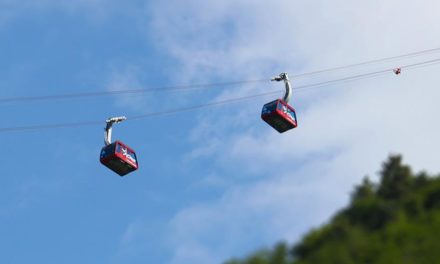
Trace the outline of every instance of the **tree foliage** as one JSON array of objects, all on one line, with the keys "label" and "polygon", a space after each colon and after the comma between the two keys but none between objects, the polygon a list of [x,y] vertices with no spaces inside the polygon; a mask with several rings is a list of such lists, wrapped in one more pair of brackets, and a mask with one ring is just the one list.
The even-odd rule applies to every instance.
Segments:
[{"label": "tree foliage", "polygon": [[350,204],[335,215],[328,224],[311,231],[298,243],[292,246],[285,243],[280,243],[271,250],[262,250],[243,260],[235,259],[224,264],[304,264],[315,263],[340,264],[363,263],[395,264],[408,263],[437,263],[440,258],[440,252],[438,248],[440,241],[440,176],[431,176],[424,172],[414,175],[409,166],[402,164],[402,156],[394,155],[383,163],[379,183],[374,185],[366,176],[362,183],[354,189]]}]

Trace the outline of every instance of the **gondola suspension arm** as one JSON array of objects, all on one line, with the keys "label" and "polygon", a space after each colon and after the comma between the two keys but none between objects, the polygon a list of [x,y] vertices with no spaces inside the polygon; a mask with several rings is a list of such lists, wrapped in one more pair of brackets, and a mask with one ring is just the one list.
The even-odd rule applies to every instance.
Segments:
[{"label": "gondola suspension arm", "polygon": [[286,92],[284,96],[283,101],[285,101],[287,103],[289,102],[293,91],[292,88],[289,78],[287,73],[282,73],[277,76],[271,79],[273,81],[284,81],[286,90]]},{"label": "gondola suspension arm", "polygon": [[111,143],[112,131],[112,125],[115,123],[119,123],[127,119],[125,116],[122,116],[118,117],[113,117],[106,120],[106,124],[104,136],[104,141],[106,146],[110,145],[112,142]]}]

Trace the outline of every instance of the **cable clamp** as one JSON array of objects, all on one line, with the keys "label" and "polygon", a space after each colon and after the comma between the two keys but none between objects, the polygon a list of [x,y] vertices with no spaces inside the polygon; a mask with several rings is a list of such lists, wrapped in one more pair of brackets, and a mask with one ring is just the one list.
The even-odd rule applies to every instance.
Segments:
[{"label": "cable clamp", "polygon": [[271,81],[288,81],[288,77],[287,73],[283,72],[285,73],[280,73],[279,75],[272,78]]},{"label": "cable clamp", "polygon": [[126,120],[127,118],[124,116],[119,116],[121,117],[116,117],[108,118],[106,121],[107,124],[119,123]]}]

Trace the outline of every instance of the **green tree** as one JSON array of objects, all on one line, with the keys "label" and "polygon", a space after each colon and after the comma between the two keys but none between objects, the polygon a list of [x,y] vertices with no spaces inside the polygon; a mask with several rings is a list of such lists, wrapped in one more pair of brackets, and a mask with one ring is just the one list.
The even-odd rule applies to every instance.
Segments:
[{"label": "green tree", "polygon": [[378,195],[385,199],[393,200],[397,200],[403,197],[410,189],[411,185],[412,175],[410,167],[402,164],[402,158],[399,154],[394,156],[390,156],[388,160],[383,164],[381,174],[381,180],[378,191]]},{"label": "green tree", "polygon": [[278,243],[273,250],[260,251],[243,260],[234,260],[227,264],[310,264],[314,263],[339,264],[375,263],[380,264],[424,264],[439,263],[440,255],[438,248],[440,241],[440,175],[431,176],[424,172],[414,175],[409,166],[402,164],[402,156],[395,155],[390,157],[382,165],[380,182],[376,185],[366,177],[360,185],[355,187],[349,206],[338,212],[328,224],[311,231],[298,243],[290,247],[285,243]]},{"label": "green tree", "polygon": [[355,187],[355,190],[352,195],[352,199],[353,201],[371,198],[375,196],[375,187],[373,183],[370,180],[368,176],[365,176],[361,185]]}]

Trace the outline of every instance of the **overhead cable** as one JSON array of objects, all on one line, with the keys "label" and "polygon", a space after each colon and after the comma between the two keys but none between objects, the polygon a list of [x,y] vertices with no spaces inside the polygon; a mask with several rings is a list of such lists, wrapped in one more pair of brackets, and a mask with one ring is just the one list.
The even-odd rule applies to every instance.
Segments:
[{"label": "overhead cable", "polygon": [[[294,87],[296,90],[307,89],[311,89],[309,88],[324,86],[342,82],[362,79],[366,78],[370,78],[374,76],[386,74],[388,74],[394,70],[394,68],[388,68],[390,69],[386,69],[362,74],[345,77],[332,80],[320,82],[318,83],[299,86]],[[440,58],[435,59],[411,64],[409,64],[399,67],[401,69],[406,69],[406,70],[438,64],[440,63]]]},{"label": "overhead cable", "polygon": [[[280,93],[280,91],[272,91],[264,93],[246,96],[233,98],[217,101],[191,106],[156,112],[153,112],[141,115],[133,116],[127,119],[127,121],[136,120],[179,113],[195,110],[207,107],[234,103],[275,94]],[[0,128],[0,133],[9,132],[13,132],[34,130],[51,129],[60,128],[77,127],[97,125],[103,123],[103,121],[87,121],[83,122],[62,123],[54,124],[33,125]],[[385,69],[383,70],[356,75],[346,77],[317,83],[299,86],[295,86],[295,90],[304,90],[343,82],[369,78],[390,73],[394,69]],[[428,66],[440,63],[440,58],[432,60],[405,65],[399,68],[408,70],[415,68]]]},{"label": "overhead cable", "polygon": [[438,52],[440,52],[440,48],[433,48],[435,49],[431,49],[414,52],[400,55],[396,56],[387,57],[373,60],[366,61],[358,63],[352,64],[336,67],[319,70],[300,74],[294,75],[292,76],[297,78],[306,76],[319,74],[323,73],[328,72],[345,69],[362,66],[386,61],[391,61],[393,60],[406,58],[424,55],[427,54]]},{"label": "overhead cable", "polygon": [[114,95],[129,94],[135,94],[157,92],[162,92],[179,91],[195,89],[203,89],[222,86],[247,85],[246,84],[266,82],[269,80],[265,79],[263,80],[251,80],[237,81],[218,83],[201,84],[169,86],[141,89],[116,90],[110,91],[91,92],[79,93],[60,94],[54,95],[32,96],[13,97],[5,98],[0,98],[0,103],[14,102],[31,101],[41,101],[52,100],[65,99],[80,98],[93,97]]},{"label": "overhead cable", "polygon": [[[248,80],[225,82],[201,84],[183,85],[168,86],[140,89],[117,90],[77,93],[71,93],[51,95],[31,96],[8,97],[0,98],[0,103],[36,101],[45,101],[65,99],[69,99],[93,97],[129,94],[139,94],[155,92],[162,92],[185,91],[197,89],[208,89],[218,87],[225,87],[237,85],[246,85],[258,83],[269,82],[269,79],[257,79],[253,80]],[[433,49],[430,49],[389,57],[367,61],[359,63],[342,66],[293,75],[289,75],[293,78],[298,78],[306,76],[314,75],[345,69],[381,62],[418,56],[424,55],[436,52],[440,52],[440,48]]]},{"label": "overhead cable", "polygon": [[[151,117],[168,115],[183,112],[189,111],[212,106],[228,104],[232,103],[239,102],[251,99],[275,94],[280,92],[278,91],[274,91],[255,95],[241,97],[222,100],[198,105],[157,112],[153,112],[146,114],[134,116],[127,118],[126,122],[127,121],[142,119]],[[100,121],[91,121],[81,122],[63,123],[53,124],[37,125],[21,126],[5,128],[0,128],[0,133],[5,132],[36,130],[46,129],[63,128],[75,127],[90,126],[104,123],[102,120]]]}]

